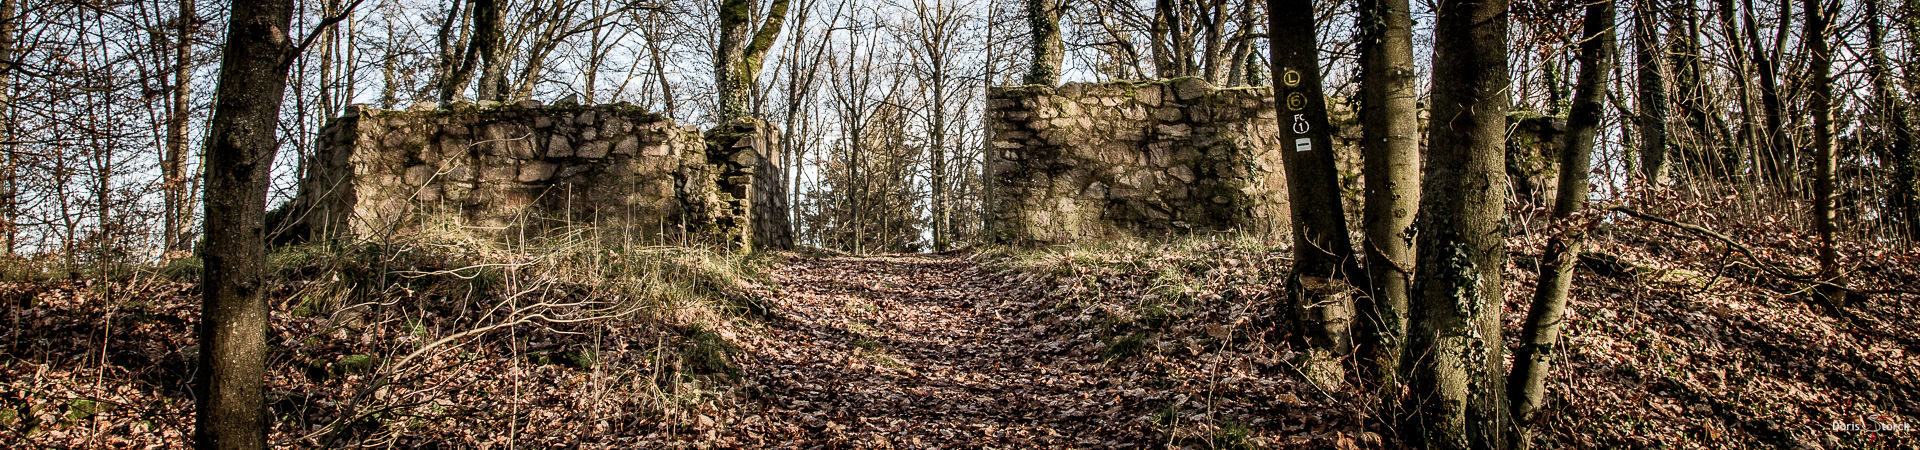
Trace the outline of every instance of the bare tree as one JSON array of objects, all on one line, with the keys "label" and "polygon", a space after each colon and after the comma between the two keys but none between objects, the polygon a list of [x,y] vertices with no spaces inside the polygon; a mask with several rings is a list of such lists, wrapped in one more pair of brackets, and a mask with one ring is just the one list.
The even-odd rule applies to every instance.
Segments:
[{"label": "bare tree", "polygon": [[1559,175],[1552,213],[1555,231],[1542,258],[1541,273],[1514,358],[1514,367],[1508,381],[1509,399],[1518,435],[1514,442],[1523,446],[1530,440],[1528,424],[1534,420],[1544,397],[1547,376],[1553,358],[1557,356],[1567,298],[1577,260],[1583,249],[1587,224],[1575,220],[1576,214],[1583,210],[1587,201],[1593,149],[1609,85],[1604,78],[1612,69],[1615,47],[1614,29],[1615,3],[1611,0],[1600,0],[1587,5],[1579,56],[1580,68],[1559,163]]}]

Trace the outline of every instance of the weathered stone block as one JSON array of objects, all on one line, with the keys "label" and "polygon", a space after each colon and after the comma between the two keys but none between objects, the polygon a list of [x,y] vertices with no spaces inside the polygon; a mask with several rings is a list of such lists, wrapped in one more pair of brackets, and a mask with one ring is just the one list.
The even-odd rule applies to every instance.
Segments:
[{"label": "weathered stone block", "polygon": [[[1056,95],[1026,87],[993,91],[1002,106],[1042,106],[1029,115],[1011,114],[1012,110],[992,110],[986,114],[995,138],[987,155],[988,223],[988,236],[1003,242],[1061,242],[1121,234],[1154,234],[1239,230],[1260,235],[1284,234],[1288,230],[1284,175],[1273,138],[1279,125],[1271,110],[1270,89],[1217,90],[1197,78],[1168,82],[1062,86]],[[1032,138],[1014,133],[1032,130]]]}]

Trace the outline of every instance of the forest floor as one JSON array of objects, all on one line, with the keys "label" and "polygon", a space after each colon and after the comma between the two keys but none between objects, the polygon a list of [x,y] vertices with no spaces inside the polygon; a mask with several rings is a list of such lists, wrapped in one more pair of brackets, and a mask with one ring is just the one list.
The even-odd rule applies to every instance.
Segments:
[{"label": "forest floor", "polygon": [[[467,246],[423,245],[378,251],[398,277],[365,273],[368,256],[345,252],[276,256],[267,388],[276,447],[358,446],[497,448],[524,446],[732,448],[1377,448],[1394,446],[1380,394],[1360,385],[1320,388],[1301,379],[1281,287],[1291,252],[1269,243],[1231,237],[881,256],[779,255],[762,260],[672,248],[644,248],[610,255],[575,246],[562,253],[445,254]],[[1569,311],[1563,358],[1557,362],[1536,440],[1548,447],[1665,447],[1912,448],[1920,437],[1920,295],[1886,291],[1834,308],[1811,299],[1803,286],[1772,278],[1711,242],[1665,227],[1629,223],[1595,234],[1592,248],[1607,256],[1581,265]],[[0,447],[183,447],[190,432],[198,286],[159,276],[119,281],[71,280],[0,283]],[[1845,253],[1855,289],[1906,291],[1920,285],[1920,253],[1849,247]],[[1511,343],[1526,305],[1544,235],[1529,233],[1509,240],[1506,319]],[[1804,242],[1790,233],[1744,230],[1760,258],[1805,266]],[[469,270],[477,261],[515,261],[501,269]]]},{"label": "forest floor", "polygon": [[[982,266],[971,254],[802,259],[777,269],[771,277],[778,289],[765,297],[781,317],[743,341],[742,371],[763,402],[735,431],[743,445],[809,447],[804,441],[833,446],[926,448],[1159,447],[1176,443],[1166,431],[1198,410],[1247,413],[1248,407],[1286,409],[1310,388],[1285,376],[1257,379],[1231,368],[1194,364],[1187,372],[1147,374],[1108,363],[1117,355],[1074,344],[1074,333],[1052,327],[1054,302],[1023,283]],[[1235,428],[1201,438],[1213,446],[1246,445],[1246,417],[1223,418]],[[1338,436],[1301,436],[1300,444],[1324,437],[1330,445]],[[1234,382],[1208,384],[1209,374],[1214,382],[1232,375]]]}]

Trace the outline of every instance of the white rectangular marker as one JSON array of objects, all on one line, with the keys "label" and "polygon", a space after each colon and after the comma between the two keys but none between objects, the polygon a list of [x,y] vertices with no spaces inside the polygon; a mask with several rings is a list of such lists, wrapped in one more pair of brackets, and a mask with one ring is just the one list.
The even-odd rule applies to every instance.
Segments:
[{"label": "white rectangular marker", "polygon": [[1311,138],[1296,138],[1295,145],[1298,152],[1306,152],[1312,149]]}]

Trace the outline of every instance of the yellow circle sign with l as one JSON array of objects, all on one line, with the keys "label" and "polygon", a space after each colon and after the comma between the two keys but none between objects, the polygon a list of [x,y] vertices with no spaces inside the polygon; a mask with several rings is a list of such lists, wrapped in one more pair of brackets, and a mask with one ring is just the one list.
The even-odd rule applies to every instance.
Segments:
[{"label": "yellow circle sign with l", "polygon": [[1298,71],[1291,69],[1286,69],[1283,74],[1283,83],[1287,86],[1291,87],[1298,86],[1301,81],[1301,75]]}]

